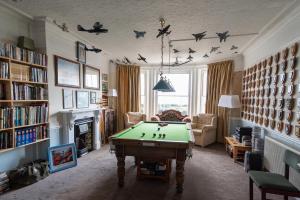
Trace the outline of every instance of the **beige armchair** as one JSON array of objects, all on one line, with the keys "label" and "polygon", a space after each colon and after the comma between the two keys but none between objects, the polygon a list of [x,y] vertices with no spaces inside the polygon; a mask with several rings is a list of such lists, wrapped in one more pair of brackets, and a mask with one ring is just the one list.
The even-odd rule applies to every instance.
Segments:
[{"label": "beige armchair", "polygon": [[129,113],[125,113],[124,119],[125,123],[125,128],[129,128],[134,125],[140,122],[141,121],[146,121],[146,115],[138,112],[127,112]]},{"label": "beige armchair", "polygon": [[216,140],[217,120],[217,116],[213,114],[200,114],[196,116],[193,116],[191,125],[195,140],[195,144],[204,147],[215,142]]}]

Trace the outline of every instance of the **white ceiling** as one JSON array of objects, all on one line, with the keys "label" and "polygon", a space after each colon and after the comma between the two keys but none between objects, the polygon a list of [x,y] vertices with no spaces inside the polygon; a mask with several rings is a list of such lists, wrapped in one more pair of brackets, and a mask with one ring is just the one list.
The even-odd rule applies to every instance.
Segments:
[{"label": "white ceiling", "polygon": [[[216,36],[215,32],[222,32],[227,30],[233,35],[238,34],[257,33],[286,7],[291,5],[296,0],[19,0],[15,1],[11,0],[3,0],[11,5],[33,16],[46,16],[57,20],[59,23],[66,22],[69,28],[77,32],[76,28],[79,23],[84,27],[90,27],[97,21],[101,22],[105,28],[110,29],[108,33],[98,35],[80,32],[78,33],[92,42],[98,47],[110,52],[113,57],[122,59],[125,56],[135,62],[139,63],[136,58],[138,53],[142,54],[151,63],[160,63],[160,40],[155,37],[158,29],[160,25],[158,20],[161,16],[165,18],[166,24],[170,24],[172,32],[169,39],[192,38],[192,33],[207,31],[207,36]],[[185,60],[188,55],[186,51],[190,47],[198,52],[193,55],[195,62],[204,62],[208,60],[214,60],[232,56],[233,51],[229,50],[232,45],[239,46],[238,51],[256,36],[245,36],[241,37],[229,37],[226,43],[220,43],[218,39],[204,40],[196,43],[195,41],[179,42],[173,43],[174,47],[179,50],[186,52],[180,54],[181,60]],[[145,38],[140,39],[136,39],[133,30],[146,31]],[[223,53],[219,54],[214,53],[210,55],[209,52],[212,46],[220,46]],[[208,53],[209,59],[203,58],[204,53]]]}]

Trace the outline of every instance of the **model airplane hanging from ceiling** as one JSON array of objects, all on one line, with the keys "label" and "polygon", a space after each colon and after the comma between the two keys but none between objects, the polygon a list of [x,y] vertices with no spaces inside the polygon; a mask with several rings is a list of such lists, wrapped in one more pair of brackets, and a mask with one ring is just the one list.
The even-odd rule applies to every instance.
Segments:
[{"label": "model airplane hanging from ceiling", "polygon": [[193,58],[190,54],[187,58],[188,60],[192,60]]},{"label": "model airplane hanging from ceiling", "polygon": [[143,39],[146,33],[145,31],[138,31],[134,30],[134,32],[137,40],[138,39],[142,37]]},{"label": "model airplane hanging from ceiling", "polygon": [[123,62],[126,64],[131,64],[131,61],[126,57],[125,56]]},{"label": "model airplane hanging from ceiling", "polygon": [[85,51],[91,51],[96,53],[100,53],[102,50],[98,48],[93,47],[90,49],[86,47],[85,46]]},{"label": "model airplane hanging from ceiling", "polygon": [[192,54],[196,52],[196,51],[190,48],[189,49],[189,54]]},{"label": "model airplane hanging from ceiling", "polygon": [[238,49],[238,47],[234,45],[232,45],[232,48],[231,46],[230,50],[234,50]]},{"label": "model airplane hanging from ceiling", "polygon": [[196,43],[199,39],[199,41],[203,39],[206,35],[206,31],[203,32],[195,34],[191,34],[195,37]]},{"label": "model airplane hanging from ceiling", "polygon": [[78,31],[86,32],[91,33],[96,33],[94,34],[99,35],[101,33],[107,33],[108,31],[108,29],[101,28],[103,27],[102,23],[101,25],[100,22],[96,22],[93,26],[93,28],[91,29],[86,29],[84,28],[80,25],[77,26]]},{"label": "model airplane hanging from ceiling", "polygon": [[176,53],[174,54],[181,52],[179,50],[175,49],[173,49],[173,53]]},{"label": "model airplane hanging from ceiling", "polygon": [[210,54],[217,51],[220,47],[211,47]]},{"label": "model airplane hanging from ceiling", "polygon": [[231,35],[227,34],[230,32],[228,31],[227,31],[220,33],[216,33],[220,40],[220,43],[225,42],[226,42],[226,39]]},{"label": "model airplane hanging from ceiling", "polygon": [[169,32],[170,25],[167,26],[161,29],[158,29],[159,32],[157,36],[155,37],[157,38],[163,35],[167,35],[166,36],[170,34],[171,32],[170,30]]},{"label": "model airplane hanging from ceiling", "polygon": [[140,54],[138,54],[139,58],[138,56],[137,60],[142,61],[146,63],[147,63],[146,58],[144,57]]},{"label": "model airplane hanging from ceiling", "polygon": [[222,51],[218,51],[217,54],[222,54]]},{"label": "model airplane hanging from ceiling", "polygon": [[209,57],[208,54],[206,54],[202,57],[207,58]]}]

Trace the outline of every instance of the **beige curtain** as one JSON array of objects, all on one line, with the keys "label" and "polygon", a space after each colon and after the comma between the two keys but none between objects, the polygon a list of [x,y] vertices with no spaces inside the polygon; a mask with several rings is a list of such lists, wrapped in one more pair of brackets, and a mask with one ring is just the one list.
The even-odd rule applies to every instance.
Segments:
[{"label": "beige curtain", "polygon": [[117,129],[118,131],[124,129],[124,114],[130,111],[133,112],[137,112],[139,111],[140,103],[140,66],[130,65],[117,64],[117,90],[118,94],[117,119]]},{"label": "beige curtain", "polygon": [[226,61],[214,63],[208,65],[207,84],[206,110],[206,113],[218,114],[217,137],[217,142],[224,143],[224,137],[228,135],[228,120],[227,109],[218,107],[218,102],[221,95],[229,94],[230,90],[230,84],[233,68],[233,60],[228,60],[230,61]]}]

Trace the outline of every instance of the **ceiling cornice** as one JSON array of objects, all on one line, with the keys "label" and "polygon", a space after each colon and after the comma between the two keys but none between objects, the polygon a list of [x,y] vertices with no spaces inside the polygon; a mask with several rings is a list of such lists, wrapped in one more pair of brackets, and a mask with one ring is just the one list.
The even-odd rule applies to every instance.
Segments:
[{"label": "ceiling cornice", "polygon": [[297,11],[300,9],[300,1],[294,0],[294,2],[288,5],[280,12],[267,24],[262,28],[258,35],[257,35],[252,39],[245,45],[241,48],[241,53],[243,53],[248,49],[257,41],[262,37],[267,35],[271,33],[269,31],[276,26],[283,23],[289,19],[289,18],[298,13]]},{"label": "ceiling cornice", "polygon": [[31,20],[33,20],[34,17],[27,13],[7,3],[3,1],[0,1],[0,4],[5,7],[15,12],[20,15],[25,17]]}]

